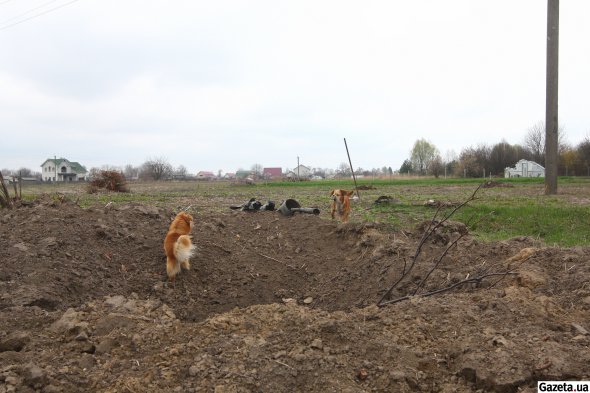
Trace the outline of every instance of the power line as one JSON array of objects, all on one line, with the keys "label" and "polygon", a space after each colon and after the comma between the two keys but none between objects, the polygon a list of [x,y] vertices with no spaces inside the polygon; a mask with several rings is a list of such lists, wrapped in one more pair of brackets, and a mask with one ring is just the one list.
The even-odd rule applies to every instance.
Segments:
[{"label": "power line", "polygon": [[57,1],[58,0],[51,0],[27,11],[18,15],[2,21],[1,23],[0,21],[0,26],[12,21],[15,20],[19,19],[24,16],[31,13],[32,12],[45,7],[46,6]]},{"label": "power line", "polygon": [[[38,17],[49,13],[62,8],[71,4],[80,0],[73,0],[68,2],[47,10],[43,12],[33,15],[29,17],[5,26],[0,26],[0,31],[4,30],[17,25]],[[27,14],[28,13],[33,10],[29,10],[31,11],[27,11]],[[47,6],[48,3],[43,4]],[[15,18],[10,19],[11,20]],[[8,1],[10,0],[5,0]]]}]

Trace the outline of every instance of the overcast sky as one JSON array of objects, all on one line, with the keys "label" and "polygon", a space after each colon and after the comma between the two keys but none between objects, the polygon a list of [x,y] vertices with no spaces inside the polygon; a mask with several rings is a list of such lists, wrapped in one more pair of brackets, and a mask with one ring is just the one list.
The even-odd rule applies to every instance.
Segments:
[{"label": "overcast sky", "polygon": [[[258,164],[268,167],[294,168],[299,162],[312,167],[336,168],[347,159],[343,138],[347,140],[354,167],[368,169],[390,166],[398,170],[417,139],[424,138],[434,144],[443,156],[482,143],[522,143],[528,129],[545,118],[546,0],[447,0],[381,1],[271,0],[267,1],[133,0],[0,0],[0,169],[27,167],[39,172],[42,161],[57,155],[90,167],[139,165],[150,158],[166,158],[173,166],[184,165],[192,174],[200,170],[231,172]],[[590,0],[569,0],[560,2],[560,42],[559,119],[571,144],[575,145],[590,133]]]}]

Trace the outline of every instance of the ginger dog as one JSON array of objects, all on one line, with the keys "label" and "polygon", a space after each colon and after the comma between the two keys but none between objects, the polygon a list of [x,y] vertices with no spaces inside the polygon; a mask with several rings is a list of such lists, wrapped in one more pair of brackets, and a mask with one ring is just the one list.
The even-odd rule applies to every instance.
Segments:
[{"label": "ginger dog", "polygon": [[331,215],[332,219],[335,219],[335,213],[338,212],[338,215],[341,221],[344,223],[348,222],[350,211],[350,197],[354,194],[354,190],[350,191],[339,189],[333,189],[330,194],[332,196],[331,211]]},{"label": "ginger dog", "polygon": [[166,268],[168,277],[170,282],[174,282],[176,276],[182,268],[189,270],[190,266],[189,260],[194,251],[195,247],[192,243],[191,238],[189,234],[193,226],[193,217],[189,214],[185,212],[179,212],[170,226],[164,242],[164,249],[167,257]]}]

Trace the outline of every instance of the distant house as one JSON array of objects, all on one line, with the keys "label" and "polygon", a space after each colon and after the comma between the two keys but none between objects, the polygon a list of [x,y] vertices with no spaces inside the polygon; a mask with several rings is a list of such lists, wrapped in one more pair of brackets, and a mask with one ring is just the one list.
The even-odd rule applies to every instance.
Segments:
[{"label": "distant house", "polygon": [[518,177],[545,177],[545,168],[535,162],[522,159],[517,162],[513,168],[509,167],[505,168],[505,178]]},{"label": "distant house", "polygon": [[311,169],[308,167],[303,165],[299,165],[292,170],[287,174],[287,177],[291,179],[307,179],[311,178],[312,174]]},{"label": "distant house", "polygon": [[263,168],[262,177],[266,179],[271,179],[275,178],[275,179],[283,177],[282,176],[282,168],[275,168],[269,167],[271,168]]},{"label": "distant house", "polygon": [[236,174],[234,173],[225,173],[223,177],[225,179],[234,179],[236,178]]},{"label": "distant house", "polygon": [[199,172],[198,172],[196,177],[198,181],[199,180],[210,180],[214,178],[215,178],[215,174],[213,172],[207,171],[201,171]]},{"label": "distant house", "polygon": [[235,178],[240,179],[244,179],[250,177],[254,175],[254,172],[250,170],[238,170],[235,174]]},{"label": "distant house", "polygon": [[64,158],[57,159],[48,159],[41,165],[42,169],[41,175],[43,181],[55,181],[66,182],[87,180],[88,172],[84,166],[77,162],[72,162]]}]

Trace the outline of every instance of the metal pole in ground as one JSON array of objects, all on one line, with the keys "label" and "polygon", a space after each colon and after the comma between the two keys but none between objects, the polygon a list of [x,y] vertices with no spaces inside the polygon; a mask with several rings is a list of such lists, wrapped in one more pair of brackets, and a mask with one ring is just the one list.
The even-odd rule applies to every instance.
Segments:
[{"label": "metal pole in ground", "polygon": [[351,161],[349,152],[346,140],[346,138],[344,138],[344,141],[350,166],[354,182],[357,195],[360,201],[360,196],[357,185],[356,178],[353,167]]}]

